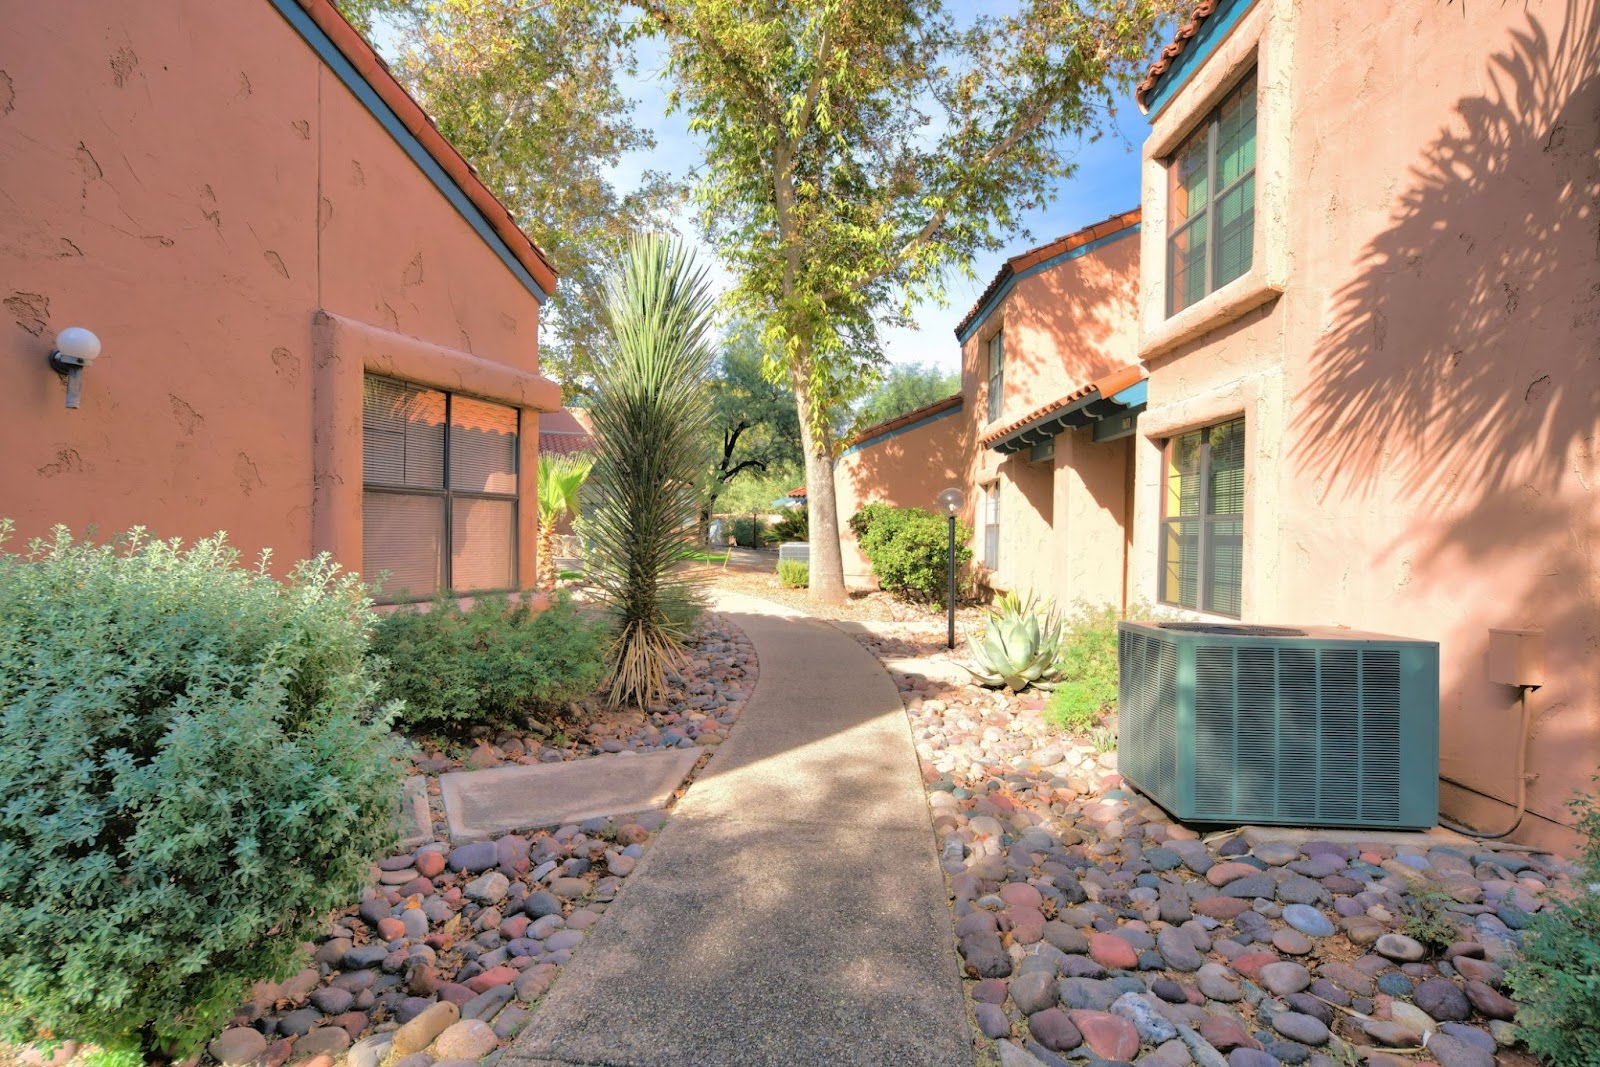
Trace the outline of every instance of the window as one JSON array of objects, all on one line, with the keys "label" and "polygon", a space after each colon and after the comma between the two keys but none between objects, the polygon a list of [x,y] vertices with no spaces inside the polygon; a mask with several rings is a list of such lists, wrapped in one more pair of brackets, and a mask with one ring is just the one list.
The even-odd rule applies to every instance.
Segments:
[{"label": "window", "polygon": [[1241,607],[1245,432],[1243,418],[1169,439],[1165,448],[1161,551],[1161,585],[1159,599],[1164,603],[1238,618]]},{"label": "window", "polygon": [[987,345],[988,369],[987,420],[992,423],[1000,417],[1003,398],[1003,380],[1004,358],[1003,332],[998,331],[990,337]]},{"label": "window", "polygon": [[991,571],[998,570],[1000,506],[1000,484],[996,482],[985,487],[985,512],[983,565]]},{"label": "window", "polygon": [[1175,314],[1251,269],[1255,221],[1256,77],[1252,71],[1174,152],[1167,165],[1169,194],[1167,263],[1168,277],[1168,315]]},{"label": "window", "polygon": [[384,599],[428,597],[445,589],[462,592],[513,589],[516,585],[517,472],[519,412],[516,408],[370,376],[363,380],[363,569],[373,577],[385,571]]}]

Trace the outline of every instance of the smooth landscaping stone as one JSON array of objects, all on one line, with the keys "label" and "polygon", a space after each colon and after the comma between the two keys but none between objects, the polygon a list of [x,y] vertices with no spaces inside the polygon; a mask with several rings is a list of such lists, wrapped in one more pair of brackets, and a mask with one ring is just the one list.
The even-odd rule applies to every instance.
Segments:
[{"label": "smooth landscaping stone", "polygon": [[207,1050],[216,1061],[226,1067],[237,1067],[255,1062],[267,1049],[267,1039],[258,1031],[249,1027],[236,1027],[224,1031],[208,1045]]},{"label": "smooth landscaping stone", "polygon": [[429,1047],[444,1030],[459,1020],[459,1009],[454,1003],[440,1002],[432,1005],[398,1029],[395,1033],[393,1044],[393,1053],[398,1056],[405,1056],[422,1051]]},{"label": "smooth landscaping stone", "polygon": [[1462,989],[1446,979],[1436,978],[1422,982],[1413,993],[1413,1000],[1418,1007],[1436,1021],[1463,1021],[1470,1017],[1471,1005]]},{"label": "smooth landscaping stone", "polygon": [[479,1019],[465,1019],[452,1024],[440,1033],[433,1045],[433,1051],[438,1059],[460,1059],[476,1061],[497,1047],[498,1039],[489,1025]]},{"label": "smooth landscaping stone", "polygon": [[1136,1055],[1140,1046],[1139,1033],[1133,1024],[1127,1020],[1111,1013],[1085,1010],[1076,1010],[1068,1015],[1082,1037],[1082,1042],[1096,1055],[1106,1060],[1125,1061]]},{"label": "smooth landscaping stone", "polygon": [[1080,1045],[1083,1040],[1081,1032],[1066,1011],[1059,1008],[1051,1008],[1028,1017],[1028,1029],[1035,1039],[1046,1048],[1056,1051],[1067,1051]]}]

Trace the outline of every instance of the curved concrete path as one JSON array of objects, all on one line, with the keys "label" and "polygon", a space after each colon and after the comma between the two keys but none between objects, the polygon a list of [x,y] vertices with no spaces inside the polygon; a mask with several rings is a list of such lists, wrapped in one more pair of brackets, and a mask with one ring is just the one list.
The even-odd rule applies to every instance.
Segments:
[{"label": "curved concrete path", "polygon": [[808,1065],[972,1067],[975,1057],[959,980],[946,893],[910,733],[895,686],[871,654],[832,626],[763,601],[727,595],[716,604],[750,636],[760,660],[759,684],[734,731],[678,805],[616,903],[586,939],[502,1061],[508,1067],[804,1067]]}]

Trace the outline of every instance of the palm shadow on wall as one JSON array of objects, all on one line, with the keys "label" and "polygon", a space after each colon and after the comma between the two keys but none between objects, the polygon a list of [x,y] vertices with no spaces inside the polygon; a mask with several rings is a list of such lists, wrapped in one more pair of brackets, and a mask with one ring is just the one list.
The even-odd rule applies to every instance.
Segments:
[{"label": "palm shadow on wall", "polygon": [[[1569,667],[1553,695],[1569,694],[1570,707],[1546,706],[1529,766],[1584,760],[1592,775],[1600,736],[1600,624],[1593,607],[1600,594],[1600,497],[1594,496],[1600,401],[1600,2],[1583,0],[1535,11],[1489,57],[1476,94],[1460,97],[1454,114],[1401,179],[1388,225],[1361,249],[1351,279],[1333,296],[1328,327],[1309,358],[1304,387],[1294,400],[1293,461],[1326,502],[1368,502],[1408,520],[1387,533],[1386,561],[1407,561],[1416,590],[1446,597],[1463,574],[1499,578],[1498,625],[1542,625],[1548,633],[1551,661]],[[1459,686],[1465,710],[1454,723],[1446,701],[1444,773],[1450,774],[1450,730],[1505,730],[1516,691],[1488,683],[1483,671],[1487,632],[1446,646],[1446,691]],[[1573,780],[1570,774],[1534,791],[1535,808],[1558,815]]]}]

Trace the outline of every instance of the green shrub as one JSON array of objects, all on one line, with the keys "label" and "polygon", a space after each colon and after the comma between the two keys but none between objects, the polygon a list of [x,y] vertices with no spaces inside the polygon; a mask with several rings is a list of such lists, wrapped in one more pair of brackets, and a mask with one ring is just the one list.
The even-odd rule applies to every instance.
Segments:
[{"label": "green shrub", "polygon": [[[868,504],[850,519],[850,525],[882,588],[906,600],[919,601],[942,601],[946,595],[948,578],[948,520],[922,508],[898,508],[882,504]],[[958,521],[956,535],[956,563],[958,570],[971,561],[971,528]]]},{"label": "green shrub", "polygon": [[1570,1067],[1600,1067],[1600,802],[1591,794],[1574,802],[1578,828],[1585,838],[1574,897],[1563,901],[1551,900],[1532,918],[1521,958],[1510,970],[1508,979],[1518,1001],[1517,1023],[1519,1036],[1543,1062]]},{"label": "green shrub", "polygon": [[781,584],[786,588],[809,588],[809,563],[796,560],[780,560],[777,566],[777,571]]},{"label": "green shrub", "polygon": [[542,613],[502,596],[480,597],[465,611],[452,599],[437,600],[422,610],[405,605],[377,622],[373,651],[387,661],[383,695],[405,702],[400,717],[405,727],[422,732],[460,733],[477,725],[506,729],[525,724],[528,718],[562,713],[569,702],[594,692],[604,677],[606,636],[603,624],[582,619],[563,595]]},{"label": "green shrub", "polygon": [[742,518],[735,518],[732,523],[732,530],[737,546],[751,548],[769,547],[777,542],[774,532],[774,528],[757,518],[747,516]]},{"label": "green shrub", "polygon": [[396,751],[366,653],[370,610],[362,585],[323,558],[298,565],[281,585],[260,566],[245,570],[220,536],[193,545],[148,541],[138,529],[112,545],[78,543],[60,527],[22,555],[0,553],[0,942],[0,1036],[8,1040],[75,1039],[154,1057],[186,1055],[221,1027],[252,981],[284,978],[330,911],[357,901],[372,862],[393,843],[399,773]]},{"label": "green shrub", "polygon": [[1066,620],[1056,665],[1062,677],[1044,710],[1045,719],[1068,731],[1085,735],[1115,710],[1118,696],[1118,667],[1117,610],[1109,606],[1094,606],[1080,603]]},{"label": "green shrub", "polygon": [[809,540],[809,516],[807,507],[790,508],[771,528],[771,538],[774,543],[795,542],[804,542]]}]

